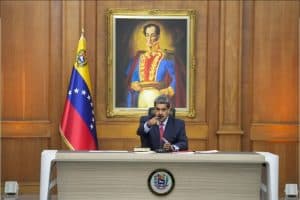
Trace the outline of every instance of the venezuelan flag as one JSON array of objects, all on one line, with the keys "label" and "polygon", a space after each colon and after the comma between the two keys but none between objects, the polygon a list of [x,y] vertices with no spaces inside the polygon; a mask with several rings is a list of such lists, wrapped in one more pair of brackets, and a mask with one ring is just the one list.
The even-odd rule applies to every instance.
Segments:
[{"label": "venezuelan flag", "polygon": [[60,125],[60,132],[62,137],[64,141],[70,149],[75,150],[98,150],[98,144],[96,128],[95,122],[94,105],[93,106],[91,91],[92,91],[90,78],[86,54],[86,41],[82,33],[79,41],[77,51],[76,60],[73,67],[68,90],[64,108],[64,110]]}]

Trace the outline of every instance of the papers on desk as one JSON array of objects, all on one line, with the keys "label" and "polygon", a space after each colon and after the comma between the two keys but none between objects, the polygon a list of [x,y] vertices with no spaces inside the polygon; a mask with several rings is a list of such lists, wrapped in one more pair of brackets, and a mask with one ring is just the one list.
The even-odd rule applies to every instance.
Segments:
[{"label": "papers on desk", "polygon": [[142,154],[150,154],[155,153],[153,150],[152,152],[150,148],[145,148],[137,147],[133,149],[134,154],[135,153]]},{"label": "papers on desk", "polygon": [[206,154],[212,153],[216,153],[220,151],[216,150],[208,150],[206,151],[195,151],[195,153],[205,153],[203,154],[207,153]]},{"label": "papers on desk", "polygon": [[153,151],[149,150],[151,151],[143,151],[145,152],[139,151],[135,151],[132,153],[141,154],[152,154],[157,152]]},{"label": "papers on desk", "polygon": [[195,153],[192,151],[178,151],[176,152],[172,152],[172,154],[182,155],[193,154]]},{"label": "papers on desk", "polygon": [[128,151],[126,150],[92,150],[88,152],[95,153],[128,153]]},{"label": "papers on desk", "polygon": [[133,150],[133,152],[148,152],[152,150],[149,148],[135,147]]}]

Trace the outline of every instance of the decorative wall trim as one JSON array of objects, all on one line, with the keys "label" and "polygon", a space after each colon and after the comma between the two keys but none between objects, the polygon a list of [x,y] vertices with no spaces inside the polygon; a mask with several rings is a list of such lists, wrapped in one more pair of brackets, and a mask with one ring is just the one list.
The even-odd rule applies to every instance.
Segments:
[{"label": "decorative wall trim", "polygon": [[[98,138],[103,139],[133,139],[138,137],[136,134],[137,129],[138,125],[138,122],[134,123],[122,122],[117,122],[119,123],[113,122],[115,123],[109,123],[101,124],[97,123],[98,137]],[[191,139],[202,139],[206,140],[208,136],[208,126],[205,124],[189,124],[189,126],[186,126],[186,130],[188,138]],[[122,127],[124,128],[119,128]]]},{"label": "decorative wall trim", "polygon": [[48,121],[5,121],[1,123],[2,127],[2,133],[1,137],[4,138],[50,138],[51,136],[50,129],[51,131],[51,123]]},{"label": "decorative wall trim", "polygon": [[295,124],[279,124],[273,123],[254,123],[251,125],[250,134],[250,138],[251,140],[260,141],[281,141],[285,142],[290,141],[298,141],[298,133],[299,125]]}]

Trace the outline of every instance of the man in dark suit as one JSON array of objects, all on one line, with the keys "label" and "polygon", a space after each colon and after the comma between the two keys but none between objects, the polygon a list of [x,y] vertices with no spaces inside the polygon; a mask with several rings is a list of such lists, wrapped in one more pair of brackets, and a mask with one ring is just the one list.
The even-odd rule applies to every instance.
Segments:
[{"label": "man in dark suit", "polygon": [[183,120],[177,119],[169,115],[170,111],[170,102],[166,95],[161,95],[156,98],[154,102],[155,114],[151,116],[141,116],[140,123],[137,132],[137,134],[144,138],[147,142],[147,147],[151,148],[151,150],[155,150],[162,149],[165,151],[179,151],[188,149],[188,140],[186,134],[185,128],[185,124]]}]

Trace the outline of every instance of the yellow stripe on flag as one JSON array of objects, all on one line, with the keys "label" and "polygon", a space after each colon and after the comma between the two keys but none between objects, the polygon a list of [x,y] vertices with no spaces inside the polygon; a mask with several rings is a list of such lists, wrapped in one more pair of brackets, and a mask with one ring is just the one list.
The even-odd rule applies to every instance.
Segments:
[{"label": "yellow stripe on flag", "polygon": [[85,81],[89,89],[90,93],[92,93],[91,81],[89,73],[88,65],[87,60],[87,58],[85,57],[85,62],[81,64],[78,63],[78,56],[82,55],[83,52],[85,54],[84,56],[86,56],[86,41],[85,37],[82,34],[81,36],[78,45],[77,52],[76,56],[77,54],[76,60],[74,66],[75,68]]}]

